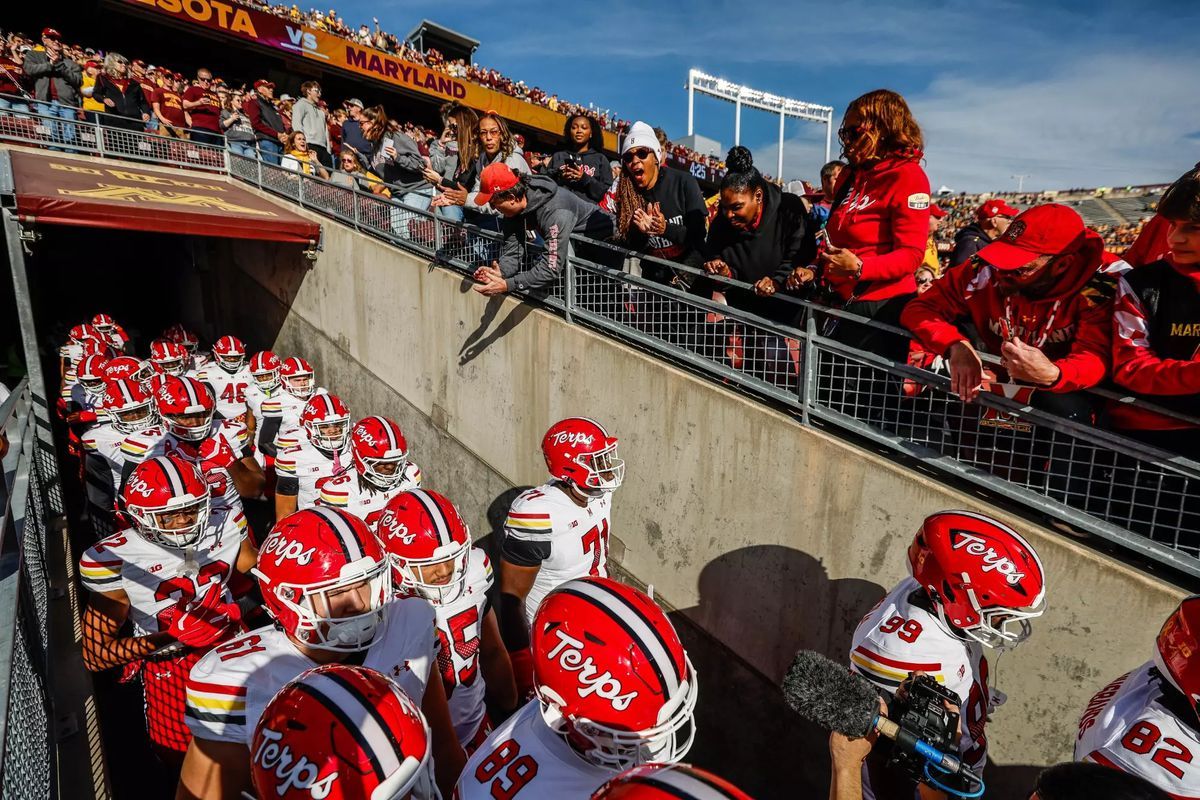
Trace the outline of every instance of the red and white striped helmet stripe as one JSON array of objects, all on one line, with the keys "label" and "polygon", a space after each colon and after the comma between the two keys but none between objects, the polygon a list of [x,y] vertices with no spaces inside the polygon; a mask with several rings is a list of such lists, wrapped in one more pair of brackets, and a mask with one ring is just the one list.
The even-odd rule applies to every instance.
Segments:
[{"label": "red and white striped helmet stripe", "polygon": [[442,509],[429,493],[422,489],[414,489],[409,492],[422,506],[433,523],[438,536],[439,547],[455,543],[446,517]]},{"label": "red and white striped helmet stripe", "polygon": [[353,527],[340,513],[327,507],[319,506],[309,509],[323,518],[335,533],[347,562],[352,563],[362,559],[365,555],[362,544],[359,540]]}]

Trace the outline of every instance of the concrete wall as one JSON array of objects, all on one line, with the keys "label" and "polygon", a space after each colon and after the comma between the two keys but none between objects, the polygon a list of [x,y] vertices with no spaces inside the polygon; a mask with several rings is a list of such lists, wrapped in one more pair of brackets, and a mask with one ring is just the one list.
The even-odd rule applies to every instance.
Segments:
[{"label": "concrete wall", "polygon": [[[547,426],[564,415],[583,414],[604,421],[620,438],[627,469],[625,486],[615,495],[614,530],[624,567],[676,608],[701,673],[701,732],[692,760],[731,776],[757,797],[797,797],[797,788],[824,792],[825,758],[821,734],[798,724],[771,689],[798,648],[816,649],[843,660],[856,621],[905,573],[905,551],[920,520],[931,511],[955,507],[995,512],[979,500],[594,333],[510,299],[483,299],[458,276],[326,221],[326,251],[310,270],[291,252],[255,244],[217,245],[209,261],[222,286],[219,317],[283,354],[303,354],[317,364],[319,380],[341,393],[356,413],[387,413],[398,418],[430,483],[458,501],[479,536],[502,514],[514,488],[546,479],[537,444]],[[995,670],[998,685],[1010,698],[991,724],[993,786],[1024,784],[1033,766],[1070,758],[1076,719],[1092,693],[1110,678],[1146,660],[1158,626],[1184,593],[1052,532],[998,513],[1031,539],[1047,569],[1049,610],[1036,624],[1034,637]],[[809,754],[802,758],[779,758],[784,751]]]}]

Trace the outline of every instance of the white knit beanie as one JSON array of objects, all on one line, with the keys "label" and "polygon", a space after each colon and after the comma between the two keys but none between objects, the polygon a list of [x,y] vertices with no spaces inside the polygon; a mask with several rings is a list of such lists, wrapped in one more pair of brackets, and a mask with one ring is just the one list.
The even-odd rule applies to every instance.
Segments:
[{"label": "white knit beanie", "polygon": [[663,156],[660,143],[652,127],[643,121],[636,121],[631,126],[625,136],[622,146],[622,155],[632,149],[642,147],[650,149],[656,156],[660,164]]}]

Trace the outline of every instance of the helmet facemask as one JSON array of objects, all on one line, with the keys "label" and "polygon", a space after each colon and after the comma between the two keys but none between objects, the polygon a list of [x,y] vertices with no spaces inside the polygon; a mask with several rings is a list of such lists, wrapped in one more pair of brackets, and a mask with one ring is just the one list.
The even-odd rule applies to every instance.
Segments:
[{"label": "helmet facemask", "polygon": [[219,367],[231,375],[236,373],[244,367],[246,358],[244,354],[228,355],[224,355],[214,350],[213,356]]},{"label": "helmet facemask", "polygon": [[[471,548],[469,544],[455,544],[438,548],[434,555],[426,559],[406,559],[394,554],[389,554],[398,584],[396,588],[416,593],[438,606],[453,602],[462,596],[465,588]],[[450,563],[452,567],[448,579],[442,583],[431,583],[422,576],[422,569]]]},{"label": "helmet facemask", "polygon": [[612,727],[584,718],[566,718],[561,713],[562,701],[547,686],[536,686],[543,719],[552,730],[570,741],[578,754],[589,763],[618,772],[647,763],[677,763],[685,757],[695,738],[694,712],[698,697],[698,687],[694,668],[685,653],[688,679],[681,684],[675,697],[664,704],[653,727],[635,732]]},{"label": "helmet facemask", "polygon": [[107,411],[110,422],[115,430],[122,433],[131,434],[150,428],[157,423],[158,419],[156,410],[151,399],[147,399],[143,402],[118,409],[108,409]]},{"label": "helmet facemask", "polygon": [[282,376],[281,381],[283,388],[296,398],[302,400],[307,400],[311,398],[313,394],[315,386],[315,377],[313,373],[302,373],[290,376]]},{"label": "helmet facemask", "polygon": [[943,604],[934,599],[938,615],[946,629],[964,639],[974,641],[987,647],[999,651],[1014,649],[1032,634],[1031,620],[1042,615],[1046,609],[1044,597],[1040,597],[1035,605],[1022,609],[1014,609],[1005,607],[981,608],[973,590],[968,588],[964,590],[979,619],[979,623],[966,627],[957,626],[948,621]]},{"label": "helmet facemask", "polygon": [[[408,464],[406,455],[384,458],[360,457],[360,473],[365,481],[381,491],[388,491],[395,488],[403,481]],[[385,472],[381,470],[386,467],[390,467],[393,471]]]},{"label": "helmet facemask", "polygon": [[[386,605],[392,594],[389,563],[386,559],[375,561],[365,557],[358,561],[344,566],[339,577],[321,583],[309,585],[281,584],[269,587],[279,601],[298,617],[293,636],[306,647],[339,652],[357,652],[366,649],[373,643],[382,621]],[[351,593],[358,593],[358,605],[367,609],[357,613],[335,615],[341,608],[345,608]],[[270,584],[256,569],[255,574],[260,580]]]},{"label": "helmet facemask", "polygon": [[596,452],[581,454],[574,459],[586,472],[585,484],[576,484],[584,493],[594,497],[615,491],[623,482],[625,462],[618,457],[617,452],[618,445],[615,443]]},{"label": "helmet facemask", "polygon": [[87,397],[94,402],[97,402],[104,397],[106,390],[106,380],[102,377],[80,377],[79,382],[83,388]]},{"label": "helmet facemask", "polygon": [[262,391],[267,392],[272,391],[279,387],[281,382],[280,373],[278,368],[251,374],[256,386]]},{"label": "helmet facemask", "polygon": [[[433,800],[441,796],[437,792],[432,757],[428,753],[422,761],[410,755],[405,758],[398,769],[381,782],[371,793],[371,800]],[[426,723],[427,739],[431,740],[432,736]]]},{"label": "helmet facemask", "polygon": [[349,440],[351,424],[349,418],[336,418],[331,420],[307,420],[304,424],[305,429],[313,445],[328,452],[342,452],[346,447]]},{"label": "helmet facemask", "polygon": [[164,418],[171,433],[181,440],[192,442],[202,442],[212,434],[215,408],[210,408],[202,411],[179,414],[163,414]]},{"label": "helmet facemask", "polygon": [[184,549],[195,544],[200,538],[208,521],[210,510],[209,496],[206,494],[198,498],[190,496],[174,499],[162,508],[150,509],[135,505],[127,505],[127,511],[134,519],[137,533],[152,544],[175,549]]}]

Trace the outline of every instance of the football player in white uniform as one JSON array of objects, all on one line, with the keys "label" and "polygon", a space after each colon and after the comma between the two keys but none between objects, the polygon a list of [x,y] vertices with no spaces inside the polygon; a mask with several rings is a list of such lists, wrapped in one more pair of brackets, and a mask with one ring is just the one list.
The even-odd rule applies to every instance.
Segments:
[{"label": "football player in white uniform", "polygon": [[1080,721],[1075,751],[1075,759],[1093,762],[1143,778],[1176,798],[1194,800],[1200,797],[1200,765],[1193,762],[1193,754],[1200,755],[1200,597],[1187,597],[1165,622],[1158,635],[1152,659],[1131,672],[1117,678],[1092,698]]},{"label": "football player in white uniform", "polygon": [[214,426],[215,402],[208,387],[192,378],[166,375],[155,393],[155,404],[162,423],[126,437],[121,446],[123,478],[141,461],[158,455],[175,454],[186,460],[198,463],[212,487],[214,496],[225,496],[230,504],[240,504],[239,497],[257,497],[262,489],[264,477],[247,444],[245,429],[223,420]]},{"label": "football player in white uniform", "polygon": [[68,341],[60,347],[58,353],[60,361],[60,387],[69,391],[69,386],[75,382],[75,367],[82,358],[89,353],[85,351],[86,342],[91,341],[96,343],[96,348],[91,351],[100,354],[104,347],[104,341],[102,336],[91,324],[83,323],[72,327],[68,333]]},{"label": "football player in white uniform", "polygon": [[246,392],[253,380],[246,366],[246,352],[244,344],[235,336],[228,335],[218,338],[212,349],[213,362],[194,371],[193,376],[211,388],[216,399],[216,414],[218,418],[232,421],[249,427],[246,399]]},{"label": "football player in white uniform", "polygon": [[422,712],[406,692],[382,674],[364,667],[333,664],[307,671],[278,692],[261,715],[250,749],[253,784],[260,799],[284,800],[442,800],[434,779],[431,732]]},{"label": "football player in white uniform", "polygon": [[244,634],[214,650],[193,667],[187,687],[188,718],[194,737],[182,770],[178,798],[233,798],[250,785],[251,738],[267,704],[284,685],[312,667],[351,659],[390,678],[420,705],[432,729],[439,785],[448,790],[461,769],[464,757],[453,731],[441,681],[434,679],[436,637],[432,607],[422,598],[392,599],[389,562],[380,544],[362,520],[340,511],[320,507],[295,513],[277,523],[262,544],[255,573],[273,623]]},{"label": "football player in white uniform", "polygon": [[103,380],[104,391],[99,406],[104,409],[105,424],[92,425],[80,438],[84,454],[86,492],[88,499],[88,515],[94,531],[102,538],[112,532],[114,504],[120,485],[124,460],[121,454],[121,445],[126,437],[138,431],[151,427],[157,420],[152,398],[141,384],[131,379],[117,379],[112,381]]},{"label": "football player in white uniform", "polygon": [[303,433],[297,444],[280,450],[275,462],[276,476],[275,499],[276,519],[282,519],[295,511],[312,507],[318,501],[320,483],[350,467],[352,458],[349,445],[350,412],[338,396],[326,393],[313,396],[306,405],[300,417]]},{"label": "football player in white uniform", "polygon": [[685,757],[694,737],[693,715],[698,691],[695,672],[675,630],[659,607],[642,592],[606,578],[587,577],[566,582],[547,596],[535,614],[532,648],[536,698],[499,725],[470,758],[457,786],[459,800],[511,797],[529,787],[525,795],[531,798],[585,798],[622,771],[648,762],[673,763]]},{"label": "football player in white uniform", "polygon": [[[184,717],[184,686],[189,669],[214,644],[238,633],[240,616],[230,591],[237,573],[246,573],[255,565],[255,553],[245,536],[245,519],[237,513],[213,513],[207,483],[194,464],[169,456],[155,458],[140,464],[127,481],[122,497],[133,526],[100,541],[84,553],[79,566],[84,587],[91,593],[83,620],[83,659],[89,669],[95,671],[124,666],[140,672],[145,691],[147,725],[152,743],[163,758],[178,764],[190,738]],[[129,636],[120,632],[128,619],[133,628]]]},{"label": "football player in white uniform", "polygon": [[459,740],[470,755],[484,740],[492,728],[487,713],[487,699],[506,717],[517,705],[517,695],[511,667],[487,593],[492,584],[492,569],[486,553],[472,546],[469,529],[452,502],[436,492],[417,489],[394,497],[382,512],[376,532],[391,560],[393,583],[399,596],[417,595],[426,598],[435,607],[439,641],[438,666],[449,700],[451,717]]},{"label": "football player in white uniform", "polygon": [[[890,697],[911,672],[928,674],[960,698],[961,762],[978,772],[985,765],[987,749],[985,726],[989,713],[1003,700],[988,684],[988,663],[982,647],[1004,650],[1019,645],[1031,632],[1029,620],[1043,614],[1045,585],[1041,562],[1031,546],[1012,529],[988,517],[967,511],[946,511],[933,514],[924,521],[907,553],[912,577],[903,580],[861,620],[852,638],[850,657],[852,671],[860,673]],[[912,786],[911,779],[882,769],[888,749],[874,749],[864,772],[864,797],[874,797],[871,786]]]},{"label": "football player in white uniform", "polygon": [[267,481],[267,492],[274,492],[273,467],[277,451],[275,441],[282,419],[282,404],[281,397],[284,391],[281,385],[281,362],[277,355],[270,351],[260,351],[250,359],[248,370],[252,381],[245,393],[248,415],[247,424],[255,449],[256,461],[273,477]]},{"label": "football player in white uniform", "polygon": [[316,395],[326,393],[327,389],[316,386],[314,370],[308,362],[298,357],[290,357],[282,362],[280,368],[280,384],[283,390],[279,397],[280,409],[280,420],[279,429],[275,439],[276,448],[280,451],[300,443],[304,438],[304,432],[300,417],[309,400]]},{"label": "football player in white uniform", "polygon": [[82,357],[76,369],[76,382],[72,385],[67,403],[66,421],[77,434],[82,435],[94,425],[107,423],[107,419],[102,400],[105,393],[107,360],[104,356],[92,354]]},{"label": "football player in white uniform", "polygon": [[528,629],[541,600],[564,581],[585,576],[606,577],[612,493],[623,481],[624,463],[617,457],[617,441],[597,421],[576,417],[562,420],[551,427],[542,439],[542,451],[552,480],[542,486],[525,491],[512,502],[499,543],[500,627],[510,654],[521,695],[528,696],[531,685]]},{"label": "football player in white uniform", "polygon": [[343,509],[365,520],[374,532],[379,516],[389,501],[398,494],[421,487],[422,473],[418,466],[409,460],[407,443],[398,425],[390,419],[380,416],[372,416],[360,420],[351,431],[350,444],[353,466],[319,482],[317,503]]}]

